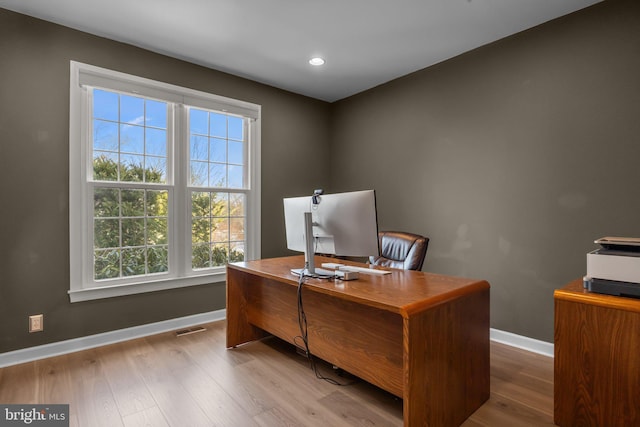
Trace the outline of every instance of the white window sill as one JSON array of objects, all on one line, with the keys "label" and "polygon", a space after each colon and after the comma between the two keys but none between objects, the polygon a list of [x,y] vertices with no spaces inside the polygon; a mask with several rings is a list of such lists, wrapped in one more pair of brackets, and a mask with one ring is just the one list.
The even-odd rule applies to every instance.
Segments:
[{"label": "white window sill", "polygon": [[130,295],[192,286],[224,282],[226,281],[226,269],[219,272],[196,276],[192,276],[184,278],[159,280],[149,282],[135,283],[76,289],[69,290],[70,303],[100,299]]}]

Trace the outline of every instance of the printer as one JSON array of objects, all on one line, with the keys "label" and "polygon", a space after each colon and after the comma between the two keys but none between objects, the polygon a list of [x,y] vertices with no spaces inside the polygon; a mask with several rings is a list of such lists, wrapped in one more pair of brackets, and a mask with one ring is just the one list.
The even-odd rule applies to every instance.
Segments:
[{"label": "printer", "polygon": [[640,238],[618,237],[604,237],[594,241],[601,247],[587,254],[587,271],[584,280],[584,287],[591,292],[621,296],[640,298]]}]

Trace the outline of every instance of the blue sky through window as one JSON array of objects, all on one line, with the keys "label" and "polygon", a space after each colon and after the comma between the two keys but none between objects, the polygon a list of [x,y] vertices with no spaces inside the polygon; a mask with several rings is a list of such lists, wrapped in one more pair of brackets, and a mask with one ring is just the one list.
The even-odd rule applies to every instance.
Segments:
[{"label": "blue sky through window", "polygon": [[221,113],[192,108],[189,111],[191,176],[191,184],[197,186],[240,188],[245,187],[244,176],[244,162],[246,145],[244,141],[244,118],[233,116]]},{"label": "blue sky through window", "polygon": [[163,177],[160,182],[166,182],[167,168],[167,103],[149,99],[97,89],[93,89],[93,142],[94,158],[107,158],[119,164],[121,168],[141,167],[146,170],[153,170],[160,173]]}]

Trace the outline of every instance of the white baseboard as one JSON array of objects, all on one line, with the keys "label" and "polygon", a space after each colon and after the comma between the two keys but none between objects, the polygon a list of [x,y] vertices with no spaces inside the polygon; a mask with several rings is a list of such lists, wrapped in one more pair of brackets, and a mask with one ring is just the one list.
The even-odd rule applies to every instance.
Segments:
[{"label": "white baseboard", "polygon": [[[148,324],[108,332],[59,342],[17,350],[0,354],[0,368],[88,349],[156,334],[194,326],[202,324],[226,319],[226,309],[215,311],[209,312]],[[504,331],[490,328],[490,340],[550,357],[554,356],[553,344]]]},{"label": "white baseboard", "polygon": [[226,309],[209,312],[148,324],[103,333],[44,345],[27,348],[0,354],[0,368],[46,358],[70,353],[106,345],[161,333],[225,319],[226,315]]},{"label": "white baseboard", "polygon": [[518,348],[550,357],[554,357],[554,344],[523,336],[512,333],[491,328],[490,331],[490,340]]}]

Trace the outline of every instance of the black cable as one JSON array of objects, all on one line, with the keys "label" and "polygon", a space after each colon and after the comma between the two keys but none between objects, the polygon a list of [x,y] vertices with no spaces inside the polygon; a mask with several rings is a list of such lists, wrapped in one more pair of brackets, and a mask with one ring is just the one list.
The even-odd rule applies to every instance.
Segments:
[{"label": "black cable", "polygon": [[[306,264],[305,267],[301,272],[298,282],[297,297],[298,315],[298,319],[300,334],[299,336],[294,337],[294,343],[300,350],[304,351],[306,356],[309,361],[311,369],[314,371],[316,378],[324,380],[334,385],[341,386],[347,386],[356,383],[356,381],[352,381],[348,383],[341,383],[335,379],[323,376],[319,371],[314,358],[309,349],[308,340],[308,326],[305,312],[303,306],[302,290],[304,285],[305,275],[308,266]],[[305,346],[301,348],[296,342],[297,339],[301,339],[304,345]]]}]

